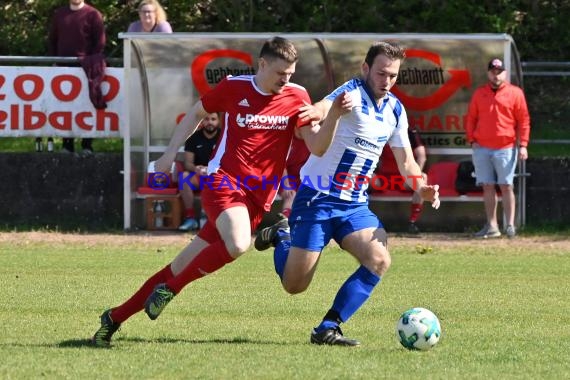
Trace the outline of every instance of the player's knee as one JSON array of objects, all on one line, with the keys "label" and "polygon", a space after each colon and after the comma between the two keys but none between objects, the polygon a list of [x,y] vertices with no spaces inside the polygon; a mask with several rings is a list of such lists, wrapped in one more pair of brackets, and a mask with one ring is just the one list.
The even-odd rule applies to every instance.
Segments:
[{"label": "player's knee", "polygon": [[384,272],[388,270],[391,265],[391,257],[387,252],[382,264],[385,269],[384,268]]},{"label": "player's knee", "polygon": [[285,291],[290,294],[293,295],[298,294],[303,292],[308,288],[308,284],[295,282],[287,282],[286,280],[282,281],[282,285]]},{"label": "player's knee", "polygon": [[237,239],[225,242],[226,249],[227,249],[229,254],[233,257],[236,258],[240,256],[247,251],[250,247],[251,243],[251,239],[241,238],[243,239]]},{"label": "player's knee", "polygon": [[285,273],[282,279],[282,285],[285,291],[290,294],[295,295],[293,294],[298,294],[304,292],[308,288],[311,281],[305,277],[293,275]]},{"label": "player's knee", "polygon": [[375,273],[380,276],[383,276],[387,271],[391,265],[391,257],[387,250],[383,250],[382,252],[378,252],[373,255],[370,260],[369,267]]}]

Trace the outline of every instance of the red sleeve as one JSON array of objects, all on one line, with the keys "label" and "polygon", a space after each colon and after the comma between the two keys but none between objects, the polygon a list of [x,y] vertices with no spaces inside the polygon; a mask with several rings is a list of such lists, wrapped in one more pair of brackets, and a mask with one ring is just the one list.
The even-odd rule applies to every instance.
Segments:
[{"label": "red sleeve", "polygon": [[227,98],[233,92],[229,88],[227,77],[219,82],[216,86],[202,96],[201,99],[202,105],[208,113],[219,112],[225,111],[224,105]]},{"label": "red sleeve", "polygon": [[516,115],[515,115],[517,123],[517,130],[519,138],[519,145],[524,147],[528,146],[530,135],[530,118],[524,92],[520,89],[517,104]]},{"label": "red sleeve", "polygon": [[[306,104],[310,104],[312,103],[310,97],[308,93],[304,88],[303,90],[299,91],[300,95],[300,106],[299,104],[298,109]],[[296,128],[299,128],[311,124],[311,120],[304,120],[302,121],[298,116],[297,119]]]},{"label": "red sleeve", "polygon": [[472,97],[468,107],[468,110],[466,120],[466,124],[465,128],[467,141],[469,144],[475,141],[473,136],[475,128],[477,124],[478,117],[477,104],[477,99],[479,96],[479,90],[476,90]]}]

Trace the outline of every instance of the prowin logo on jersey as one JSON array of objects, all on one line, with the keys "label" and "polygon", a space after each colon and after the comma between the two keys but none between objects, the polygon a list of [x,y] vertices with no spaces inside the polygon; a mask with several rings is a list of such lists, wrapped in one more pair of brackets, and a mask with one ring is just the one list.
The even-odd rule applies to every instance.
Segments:
[{"label": "prowin logo on jersey", "polygon": [[268,115],[246,114],[243,117],[239,112],[236,118],[236,123],[241,127],[245,127],[249,129],[264,129],[281,130],[285,130],[289,122],[289,116],[275,115]]}]

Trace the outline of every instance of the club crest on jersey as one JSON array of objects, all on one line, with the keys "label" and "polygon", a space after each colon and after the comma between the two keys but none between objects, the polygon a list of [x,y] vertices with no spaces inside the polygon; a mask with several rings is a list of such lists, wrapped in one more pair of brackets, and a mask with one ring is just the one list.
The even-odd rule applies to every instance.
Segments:
[{"label": "club crest on jersey", "polygon": [[283,130],[287,129],[289,121],[289,116],[277,115],[269,115],[247,114],[243,116],[239,112],[236,117],[236,122],[238,126],[250,129],[260,129]]}]

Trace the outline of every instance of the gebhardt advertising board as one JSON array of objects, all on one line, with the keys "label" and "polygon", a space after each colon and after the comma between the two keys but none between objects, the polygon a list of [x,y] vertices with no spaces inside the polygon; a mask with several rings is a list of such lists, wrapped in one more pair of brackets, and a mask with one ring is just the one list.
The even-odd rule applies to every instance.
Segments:
[{"label": "gebhardt advertising board", "polygon": [[[370,44],[378,40],[396,41],[406,48],[407,57],[401,68],[398,82],[393,91],[402,101],[408,112],[410,123],[421,130],[427,146],[433,148],[465,148],[464,129],[467,106],[471,95],[476,87],[486,82],[486,64],[493,56],[503,59],[511,74],[511,82],[518,83],[517,73],[520,66],[512,39],[507,35],[351,35],[316,34],[312,35],[284,35],[294,41],[300,56],[292,81],[305,86],[315,102],[344,81],[359,74],[362,62]],[[132,34],[121,34],[126,41],[125,69],[132,71],[129,85],[138,89],[129,93],[130,117],[137,121],[130,127],[147,125],[150,146],[165,146],[176,123],[193,102],[227,75],[251,74],[255,73],[259,51],[263,41],[272,35],[248,34],[194,34],[176,33],[172,35],[143,36]],[[131,135],[138,140],[146,132],[133,130]],[[148,121],[139,111],[148,107]]]},{"label": "gebhardt advertising board", "polygon": [[124,124],[124,113],[123,106],[124,96],[122,91],[123,69],[108,68],[101,87],[107,107],[103,109],[96,109],[90,101],[88,83],[83,69],[72,67],[17,67],[2,67],[0,74],[0,137],[36,136],[54,136],[69,137],[73,136],[92,137],[121,137],[121,128]]}]

